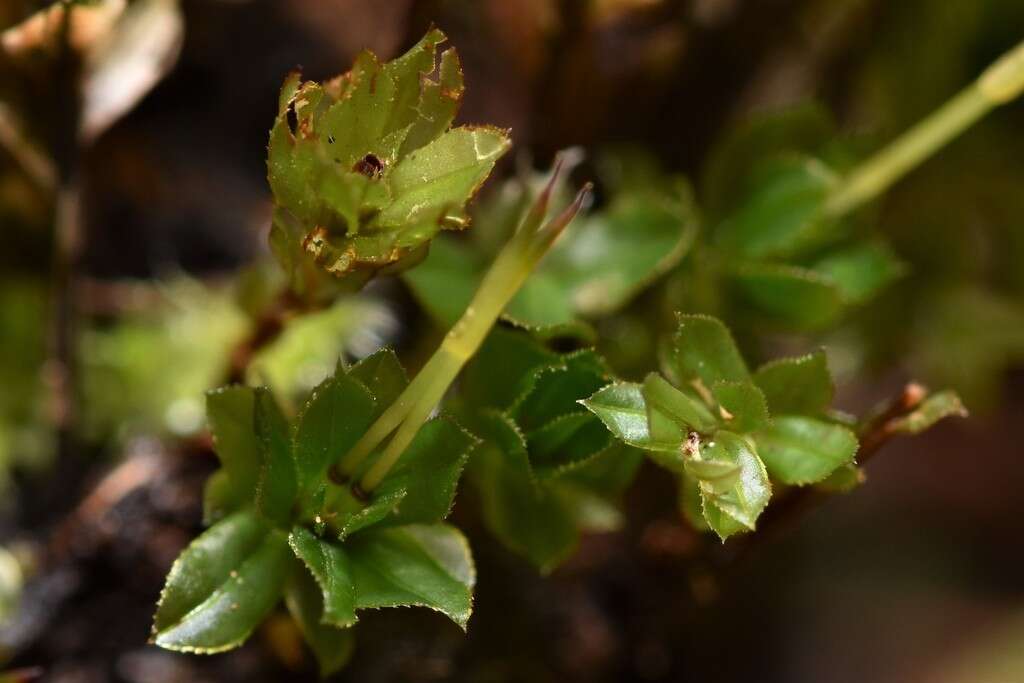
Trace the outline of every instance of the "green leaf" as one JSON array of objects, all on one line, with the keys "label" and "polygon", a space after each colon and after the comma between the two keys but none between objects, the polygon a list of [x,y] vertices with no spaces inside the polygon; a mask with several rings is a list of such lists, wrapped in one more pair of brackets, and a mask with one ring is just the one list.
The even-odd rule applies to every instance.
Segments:
[{"label": "green leaf", "polygon": [[485,126],[449,129],[463,92],[462,74],[455,51],[445,51],[435,69],[437,47],[445,35],[434,29],[404,56],[383,65],[368,51],[358,55],[350,73],[321,85],[309,82],[299,85],[292,74],[282,89],[279,114],[272,129],[268,149],[268,176],[278,210],[291,216],[293,222],[277,219],[272,236],[273,249],[295,285],[318,270],[346,279],[353,289],[363,285],[379,268],[401,269],[423,255],[423,248],[440,229],[465,226],[465,206],[509,146],[507,132]]},{"label": "green leaf", "polygon": [[814,153],[835,136],[835,124],[829,112],[817,102],[802,102],[789,107],[758,112],[727,130],[725,135],[713,146],[702,174],[701,194],[710,216],[719,217],[739,203],[750,180],[751,171],[764,161],[784,153],[802,152]]},{"label": "green leaf", "polygon": [[255,500],[257,510],[269,520],[280,526],[289,525],[297,490],[296,471],[292,448],[291,427],[282,413],[270,391],[265,388],[258,388],[255,393],[254,421],[262,462]]},{"label": "green leaf", "polygon": [[507,547],[530,560],[544,572],[550,571],[573,552],[579,540],[577,521],[567,507],[565,499],[557,495],[555,485],[538,483],[533,474],[524,438],[512,420],[496,412],[487,411],[477,415],[473,428],[485,441],[475,452],[470,465],[473,482],[479,490],[484,521],[490,531]]},{"label": "green leaf", "polygon": [[[422,146],[449,128],[460,104],[464,89],[462,73],[457,52],[453,49],[446,50],[441,56],[435,79],[422,77],[433,73],[435,64],[435,46],[444,40],[444,34],[435,29],[427,34],[417,45],[405,55],[385,65],[385,69],[395,80],[399,99],[404,97],[415,105],[416,118],[399,154],[403,155]],[[405,122],[401,120],[392,122],[392,128],[400,128]],[[397,103],[395,110],[409,112],[409,108]],[[409,68],[409,62],[415,62],[415,68]]]},{"label": "green leaf", "polygon": [[373,395],[376,400],[376,417],[395,401],[408,384],[409,380],[404,369],[393,350],[389,348],[382,348],[361,360],[350,368],[347,374],[352,378],[359,380],[365,387],[372,388]]},{"label": "green leaf", "polygon": [[950,417],[966,417],[968,413],[960,398],[955,392],[947,390],[930,395],[912,412],[889,423],[889,428],[895,432],[914,435],[920,433],[930,428],[943,419]]},{"label": "green leaf", "polygon": [[381,522],[396,512],[400,503],[407,496],[407,489],[395,485],[386,491],[375,491],[368,501],[355,498],[349,486],[329,485],[326,490],[321,513],[314,518],[314,523],[321,523],[324,519],[337,534],[338,539],[343,541],[350,535]]},{"label": "green leaf", "polygon": [[[658,193],[649,190],[617,195],[607,210],[584,218],[585,224],[567,233],[524,284],[505,310],[505,318],[528,329],[562,329],[565,333],[585,338],[587,334],[576,317],[605,315],[621,307],[652,281],[676,265],[689,250],[696,232],[696,218],[688,192]],[[417,298],[434,317],[445,324],[452,324],[467,305],[482,276],[483,260],[480,253],[452,240],[436,240],[424,264],[405,275]]]},{"label": "green leaf", "polygon": [[698,379],[708,389],[717,381],[744,381],[749,377],[749,373],[730,332],[722,322],[712,317],[700,315],[680,315],[678,330],[674,335],[666,358],[671,376],[677,379],[680,385],[689,384]]},{"label": "green leaf", "polygon": [[805,356],[775,360],[760,367],[754,375],[754,381],[765,394],[771,414],[790,414],[819,415],[831,405],[834,394],[834,384],[828,368],[826,354],[822,349]]},{"label": "green leaf", "polygon": [[490,173],[495,163],[511,147],[507,132],[491,127],[462,127],[450,130],[416,151],[412,152],[396,165],[389,179],[393,201],[384,208],[376,219],[377,224],[390,227],[421,221],[426,218],[435,222],[445,209],[463,206],[475,193]]},{"label": "green leaf", "polygon": [[771,425],[756,434],[755,438],[760,455],[773,479],[786,484],[802,485],[821,481],[842,465],[852,463],[859,444],[855,435],[846,427],[816,419],[799,416],[777,416]]},{"label": "green leaf", "polygon": [[712,530],[704,516],[702,497],[697,479],[690,475],[684,474],[679,477],[678,507],[683,516],[695,530],[702,532]]},{"label": "green leaf", "polygon": [[[677,389],[659,375],[652,373],[645,378],[642,391],[649,411],[655,407],[660,414],[686,429],[701,432],[707,432],[717,427],[717,421],[709,409],[699,400]],[[660,438],[655,434],[654,439],[680,443],[685,439],[681,429],[677,438]],[[655,418],[649,415],[652,434],[654,430]],[[671,436],[673,432],[665,432]]]},{"label": "green leaf", "polygon": [[472,612],[472,592],[475,581],[475,570],[467,542],[460,532],[450,525],[414,525],[369,531],[350,538],[345,547],[350,559],[356,594],[356,609],[407,606],[424,606],[443,613],[464,629]]},{"label": "green leaf", "polygon": [[279,600],[290,566],[290,555],[285,535],[271,529],[249,513],[241,512],[222,520],[196,539],[177,559],[169,572],[154,619],[153,642],[161,647],[186,652],[211,653],[230,649],[242,643]]},{"label": "green leaf", "polygon": [[787,155],[763,163],[752,180],[753,188],[741,202],[738,208],[720,224],[717,233],[718,244],[728,252],[745,257],[758,259],[796,256],[829,241],[836,235],[835,225],[823,215],[822,207],[828,194],[837,181],[836,175],[823,163],[815,159],[798,155]]},{"label": "green leaf", "polygon": [[561,477],[560,481],[576,483],[606,500],[618,500],[630,486],[644,459],[644,452],[617,442],[587,460]]},{"label": "green leaf", "polygon": [[562,475],[579,467],[611,445],[612,441],[611,436],[599,420],[587,411],[561,415],[542,427],[528,433],[527,440],[531,464],[539,477],[543,478]]},{"label": "green leaf", "polygon": [[325,485],[325,476],[329,465],[346,453],[370,425],[377,410],[373,396],[360,381],[343,374],[336,374],[317,387],[298,416],[295,440],[295,452],[300,498],[307,513],[313,509],[312,502],[317,494]]},{"label": "green leaf", "polygon": [[462,388],[467,400],[477,409],[491,408],[504,411],[512,406],[533,389],[541,372],[547,368],[561,366],[562,362],[557,354],[549,350],[524,331],[495,326],[462,374]]},{"label": "green leaf", "polygon": [[322,592],[321,611],[319,622],[340,628],[345,628],[355,623],[357,619],[355,613],[355,590],[348,558],[342,547],[325,539],[320,538],[304,527],[296,526],[288,537],[288,542],[295,556],[299,558],[312,575]]},{"label": "green leaf", "polygon": [[771,494],[771,486],[765,466],[749,441],[741,436],[721,429],[702,450],[700,459],[737,465],[739,469],[739,475],[732,486],[723,492],[710,482],[699,482],[705,519],[723,541],[735,533],[754,529],[757,519],[769,501]]},{"label": "green leaf", "polygon": [[716,494],[726,493],[736,485],[741,474],[741,468],[737,462],[687,458],[684,465],[684,471],[686,475],[695,479],[710,492]]},{"label": "green leaf", "polygon": [[752,381],[719,381],[712,386],[712,393],[718,403],[722,424],[731,431],[742,433],[752,432],[767,426],[769,422],[768,408],[764,394]]},{"label": "green leaf", "polygon": [[835,283],[845,303],[855,305],[865,303],[906,272],[906,267],[895,255],[889,247],[881,243],[864,243],[847,248],[832,254],[820,260],[813,266],[813,270],[820,273]]},{"label": "green leaf", "polygon": [[323,620],[324,609],[321,593],[316,583],[306,570],[299,566],[294,569],[285,588],[285,603],[290,613],[295,620],[305,640],[312,650],[318,662],[321,676],[326,677],[342,669],[349,661],[353,653],[355,640],[352,629],[341,629],[325,624]]},{"label": "green leaf", "polygon": [[567,311],[587,316],[606,315],[620,308],[654,280],[678,264],[690,249],[696,233],[697,220],[689,189],[671,194],[649,191],[618,193],[607,209],[591,214],[556,244],[541,266],[539,272],[527,282],[523,290],[541,289],[541,283],[550,283],[534,296],[554,300],[558,297]]},{"label": "green leaf", "polygon": [[[437,322],[445,326],[454,324],[466,308],[483,277],[483,261],[481,254],[457,240],[439,237],[432,242],[429,254],[419,266],[403,273],[403,278],[410,287],[417,300]],[[586,340],[591,334],[586,325],[577,319],[571,301],[563,285],[551,275],[541,271],[535,271],[518,291],[503,313],[503,319],[527,330],[552,331]]]},{"label": "green leaf", "polygon": [[427,523],[439,522],[447,516],[451,509],[460,476],[471,451],[480,441],[449,418],[441,417],[430,421],[423,426],[396,464],[384,479],[375,493],[375,498],[399,491],[406,492],[397,505],[397,511],[388,522],[396,524]]},{"label": "green leaf", "polygon": [[824,479],[815,485],[816,488],[831,493],[846,493],[861,485],[865,480],[865,476],[862,469],[851,463],[847,463],[839,467]]},{"label": "green leaf", "polygon": [[588,399],[582,400],[581,404],[597,416],[611,433],[618,439],[631,446],[646,450],[674,453],[678,451],[679,443],[659,441],[654,441],[649,428],[647,410],[641,386],[635,383],[622,382],[604,387]]},{"label": "green leaf", "polygon": [[844,303],[841,291],[831,279],[815,271],[784,264],[758,263],[745,263],[735,268],[731,274],[731,284],[738,298],[767,321],[777,326],[788,327],[803,331],[818,330],[833,323],[843,311]]},{"label": "green leaf", "polygon": [[235,509],[251,501],[255,494],[260,475],[261,459],[261,448],[254,430],[254,415],[255,393],[252,388],[240,386],[230,386],[207,392],[207,413],[212,432],[215,450],[227,475],[230,488],[230,503],[225,502],[225,508]]},{"label": "green leaf", "polygon": [[239,506],[235,498],[235,492],[226,469],[220,468],[210,475],[204,485],[203,498],[203,525],[209,526],[220,520],[232,512],[236,511]]},{"label": "green leaf", "polygon": [[588,397],[610,381],[610,372],[603,359],[592,350],[587,349],[560,356],[560,365],[541,368],[530,391],[519,398],[509,411],[523,430],[529,432],[559,417],[578,410],[578,401]]}]

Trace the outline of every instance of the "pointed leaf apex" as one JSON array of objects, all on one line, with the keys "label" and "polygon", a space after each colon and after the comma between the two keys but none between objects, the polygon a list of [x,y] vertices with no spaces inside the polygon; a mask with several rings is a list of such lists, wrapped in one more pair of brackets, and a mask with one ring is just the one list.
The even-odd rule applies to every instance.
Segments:
[{"label": "pointed leaf apex", "polygon": [[592,182],[587,182],[579,191],[573,201],[557,216],[546,224],[540,231],[545,237],[545,244],[550,244],[568,225],[573,220],[583,207],[593,188]]}]

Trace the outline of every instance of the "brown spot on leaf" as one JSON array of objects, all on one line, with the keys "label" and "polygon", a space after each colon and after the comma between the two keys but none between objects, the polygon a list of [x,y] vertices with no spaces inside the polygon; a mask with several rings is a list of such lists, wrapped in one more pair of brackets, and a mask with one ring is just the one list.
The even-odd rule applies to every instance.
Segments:
[{"label": "brown spot on leaf", "polygon": [[375,154],[369,153],[353,165],[353,171],[374,179],[381,177],[384,170],[384,164]]}]

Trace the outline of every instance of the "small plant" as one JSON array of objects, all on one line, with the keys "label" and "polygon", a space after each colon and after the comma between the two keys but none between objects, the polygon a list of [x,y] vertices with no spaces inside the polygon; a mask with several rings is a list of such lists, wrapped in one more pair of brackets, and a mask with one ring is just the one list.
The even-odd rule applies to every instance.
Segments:
[{"label": "small plant", "polygon": [[[292,415],[270,388],[232,385],[208,393],[207,412],[221,466],[205,486],[205,518],[210,527],[181,554],[169,573],[154,620],[153,643],[175,650],[210,654],[240,645],[283,598],[326,674],[342,667],[353,650],[353,628],[362,610],[404,606],[431,607],[466,629],[472,608],[475,568],[466,538],[446,521],[464,470],[478,492],[485,524],[506,545],[548,572],[570,555],[584,531],[613,529],[622,520],[616,504],[645,457],[677,477],[682,511],[693,526],[725,538],[753,530],[774,497],[853,489],[862,479],[859,466],[893,435],[918,433],[946,416],[965,414],[957,395],[912,387],[897,401],[860,421],[832,408],[834,387],[824,352],[773,360],[751,371],[726,325],[708,314],[679,314],[666,331],[650,320],[649,338],[668,332],[659,350],[661,370],[636,383],[617,378],[602,353],[602,322],[657,281],[690,276],[716,299],[665,296],[674,308],[730,313],[743,306],[757,323],[786,330],[820,329],[871,298],[902,270],[882,240],[863,233],[850,215],[984,112],[1016,96],[1024,85],[1024,46],[1000,61],[962,95],[880,154],[858,165],[841,163],[835,144],[815,143],[816,158],[784,147],[722,157],[713,188],[742,173],[739,195],[713,198],[713,228],[702,242],[692,194],[679,180],[622,178],[602,207],[568,227],[587,202],[588,184],[569,202],[558,185],[559,165],[546,183],[529,176],[476,210],[476,220],[507,227],[473,242],[444,239],[440,231],[464,229],[474,216],[467,205],[510,145],[507,132],[487,127],[451,127],[464,88],[456,52],[436,53],[445,36],[435,29],[406,54],[386,64],[363,52],[349,73],[320,85],[288,75],[270,137],[267,168],[275,200],[271,245],[288,278],[288,294],[310,310],[364,285],[374,275],[400,271],[424,309],[451,329],[411,382],[395,354],[385,348],[331,374]],[[550,203],[567,207],[548,220]],[[822,159],[835,153],[836,171]]]}]

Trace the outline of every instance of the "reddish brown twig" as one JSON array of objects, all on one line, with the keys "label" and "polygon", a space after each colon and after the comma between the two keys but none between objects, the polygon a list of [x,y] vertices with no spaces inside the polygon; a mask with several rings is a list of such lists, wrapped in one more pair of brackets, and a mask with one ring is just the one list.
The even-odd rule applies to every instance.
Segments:
[{"label": "reddish brown twig", "polygon": [[[832,493],[812,486],[787,488],[775,497],[758,522],[757,533],[745,535],[736,557],[744,556],[754,547],[792,528],[806,513],[815,508],[831,497]],[[905,385],[900,394],[878,413],[864,422],[858,434],[860,444],[857,455],[857,465],[862,467],[877,454],[888,441],[899,432],[895,429],[897,421],[917,408],[927,395],[927,390],[919,384],[912,382]]]}]

